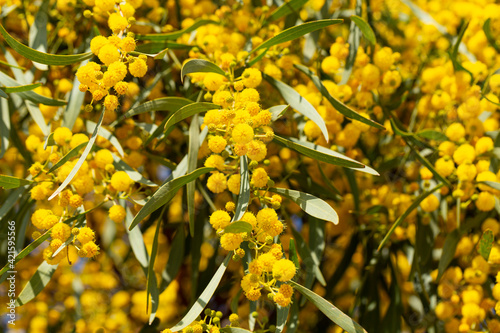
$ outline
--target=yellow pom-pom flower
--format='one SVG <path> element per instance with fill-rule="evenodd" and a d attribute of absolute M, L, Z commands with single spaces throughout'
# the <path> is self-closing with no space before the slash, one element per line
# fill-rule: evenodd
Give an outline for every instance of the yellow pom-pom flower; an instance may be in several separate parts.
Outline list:
<path fill-rule="evenodd" d="M 242 75 L 243 80 L 242 81 L 246 88 L 254 88 L 258 86 L 262 81 L 262 74 L 258 69 L 254 68 L 249 68 L 245 69 Z"/>
<path fill-rule="evenodd" d="M 120 205 L 114 205 L 110 208 L 109 213 L 109 217 L 113 222 L 117 223 L 121 223 L 125 219 L 126 213 L 125 209 Z"/>
<path fill-rule="evenodd" d="M 227 141 L 221 136 L 216 135 L 211 137 L 208 142 L 208 146 L 211 151 L 215 153 L 221 153 L 225 148 L 227 144 Z"/>
<path fill-rule="evenodd" d="M 273 277 L 279 281 L 285 282 L 291 280 L 294 276 L 296 272 L 296 268 L 294 263 L 291 261 L 287 259 L 281 259 L 274 263 L 272 271 L 273 275 Z"/>
<path fill-rule="evenodd" d="M 71 140 L 73 134 L 72 133 L 70 129 L 65 127 L 58 127 L 54 132 L 53 138 L 56 143 L 60 146 L 64 146 L 65 144 Z"/>
<path fill-rule="evenodd" d="M 111 184 L 113 188 L 120 192 L 127 191 L 133 183 L 132 179 L 129 176 L 125 171 L 119 171 L 115 173 L 114 173 L 111 179 Z"/>
<path fill-rule="evenodd" d="M 232 137 L 235 143 L 240 144 L 246 144 L 253 140 L 254 134 L 252 127 L 247 124 L 239 124 L 234 127 L 234 128 L 232 132 Z"/>
<path fill-rule="evenodd" d="M 129 63 L 129 68 L 130 74 L 134 76 L 135 77 L 143 77 L 147 72 L 148 68 L 146 63 L 143 59 L 139 58 L 135 58 L 135 59 L 136 60 L 131 63 Z"/>
<path fill-rule="evenodd" d="M 222 229 L 229 225 L 231 220 L 231 218 L 229 214 L 225 211 L 221 210 L 218 210 L 211 214 L 209 221 L 212 226 L 215 230 Z"/>
<path fill-rule="evenodd" d="M 95 234 L 93 230 L 88 227 L 81 227 L 78 234 L 76 237 L 78 241 L 82 244 L 85 244 L 94 240 Z"/>
<path fill-rule="evenodd" d="M 421 209 L 426 212 L 432 212 L 436 210 L 439 206 L 439 200 L 436 195 L 432 194 L 428 196 L 420 203 L 420 205 Z"/>

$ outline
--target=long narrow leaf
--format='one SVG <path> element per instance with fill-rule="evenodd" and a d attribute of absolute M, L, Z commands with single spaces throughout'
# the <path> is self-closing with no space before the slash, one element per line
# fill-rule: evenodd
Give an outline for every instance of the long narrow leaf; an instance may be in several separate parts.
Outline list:
<path fill-rule="evenodd" d="M 202 103 L 195 103 L 187 105 L 183 107 L 170 116 L 168 120 L 165 125 L 165 130 L 167 130 L 172 126 L 177 123 L 189 117 L 202 112 L 214 109 L 218 109 L 221 107 L 212 103 L 200 102 Z"/>
<path fill-rule="evenodd" d="M 59 265 L 51 265 L 44 261 L 38 268 L 35 273 L 18 296 L 16 300 L 16 306 L 21 306 L 29 302 L 35 298 L 46 286 L 50 281 L 58 266 Z"/>
<path fill-rule="evenodd" d="M 181 80 L 183 81 L 184 77 L 189 74 L 202 72 L 209 73 L 215 73 L 220 75 L 225 76 L 226 74 L 220 67 L 213 63 L 209 61 L 202 59 L 193 59 L 188 61 L 182 66 L 181 73 Z"/>

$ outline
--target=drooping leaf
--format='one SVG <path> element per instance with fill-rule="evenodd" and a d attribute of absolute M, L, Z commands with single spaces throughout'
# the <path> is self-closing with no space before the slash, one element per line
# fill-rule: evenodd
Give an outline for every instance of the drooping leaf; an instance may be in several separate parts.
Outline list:
<path fill-rule="evenodd" d="M 290 306 L 284 307 L 277 305 L 277 314 L 276 333 L 281 333 L 285 327 L 286 325 L 287 320 L 289 311 L 290 310 Z"/>
<path fill-rule="evenodd" d="M 77 173 L 82 165 L 85 161 L 92 148 L 97 137 L 98 132 L 103 120 L 105 112 L 104 107 L 93 133 L 84 150 L 81 156 L 77 162 L 68 176 L 52 195 L 48 199 L 49 201 L 58 195 L 71 181 Z"/>
<path fill-rule="evenodd" d="M 444 141 L 448 140 L 448 139 L 444 133 L 434 130 L 426 129 L 415 134 L 418 136 L 427 139 L 431 140 Z"/>
<path fill-rule="evenodd" d="M 72 129 L 77 119 L 80 114 L 85 96 L 85 92 L 80 91 L 79 88 L 80 83 L 76 75 L 73 81 L 73 86 L 68 99 L 68 103 L 64 112 L 63 117 L 62 126 Z M 85 65 L 88 61 L 84 61 L 81 65 Z"/>
<path fill-rule="evenodd" d="M 494 189 L 499 190 L 500 190 L 500 184 L 499 182 L 487 181 L 482 181 L 477 183 L 482 184 L 483 184 L 488 186 Z"/>
<path fill-rule="evenodd" d="M 308 76 L 312 80 L 314 84 L 321 93 L 332 105 L 336 110 L 348 118 L 353 119 L 368 125 L 372 127 L 380 129 L 385 130 L 384 126 L 376 122 L 362 116 L 360 114 L 353 110 L 331 95 L 318 77 L 313 72 L 303 65 L 295 64 L 294 66 Z"/>
<path fill-rule="evenodd" d="M 269 191 L 276 193 L 284 197 L 289 199 L 298 204 L 300 208 L 308 214 L 317 218 L 337 224 L 339 223 L 338 215 L 334 209 L 327 203 L 321 199 L 314 196 L 310 194 L 294 190 L 287 189 L 281 188 L 270 188 Z"/>
<path fill-rule="evenodd" d="M 200 146 L 199 137 L 200 132 L 199 127 L 198 115 L 194 115 L 192 119 L 189 130 L 188 160 L 188 166 L 187 173 L 190 173 L 196 169 L 198 160 L 198 154 Z M 191 236 L 193 236 L 195 231 L 195 186 L 195 182 L 191 182 L 187 184 L 187 200 L 189 221 L 190 231 Z"/>
<path fill-rule="evenodd" d="M 185 238 L 184 225 L 180 224 L 175 235 L 173 240 L 171 244 L 171 248 L 176 250 L 170 252 L 166 267 L 162 272 L 162 279 L 160 283 L 160 293 L 162 293 L 175 278 L 182 264 L 184 257 L 184 248 Z"/>
<path fill-rule="evenodd" d="M 279 7 L 274 10 L 267 18 L 264 24 L 268 23 L 273 22 L 292 13 L 297 12 L 302 6 L 308 2 L 308 0 L 291 0 L 287 2 L 286 1 Z"/>
<path fill-rule="evenodd" d="M 149 297 L 151 294 L 152 301 L 152 305 L 151 314 L 149 318 L 149 323 L 151 324 L 155 317 L 159 304 L 159 292 L 155 273 L 154 268 L 155 261 L 158 251 L 158 240 L 161 228 L 162 216 L 164 214 L 160 214 L 160 218 L 158 219 L 153 240 L 151 254 L 149 258 L 147 276 L 146 297 L 147 301 L 146 312 L 148 312 L 149 301 Z"/>
<path fill-rule="evenodd" d="M 44 261 L 43 261 L 34 274 L 28 282 L 24 288 L 18 296 L 16 300 L 16 306 L 21 306 L 29 302 L 35 298 L 46 286 L 50 281 L 58 266 L 59 265 L 51 265 Z"/>
<path fill-rule="evenodd" d="M 293 281 L 288 282 L 303 295 L 331 320 L 336 324 L 342 328 L 349 333 L 367 333 L 364 329 L 351 318 L 349 317 L 329 302 L 323 298 L 312 291 Z"/>
<path fill-rule="evenodd" d="M 240 220 L 246 211 L 249 203 L 250 197 L 250 187 L 248 165 L 248 160 L 246 156 L 242 156 L 240 160 L 240 191 L 238 196 L 238 200 L 236 206 L 235 213 L 233 217 L 232 221 Z"/>
<path fill-rule="evenodd" d="M 294 239 L 292 238 L 290 238 L 289 247 L 289 260 L 291 260 L 295 265 L 298 270 L 300 267 L 300 265 L 298 257 Z"/>
<path fill-rule="evenodd" d="M 45 53 L 47 52 L 47 34 L 48 12 L 49 0 L 44 0 L 36 13 L 34 21 L 29 30 L 29 47 L 38 51 Z M 34 62 L 34 66 L 38 69 L 44 71 L 48 70 L 48 66 L 40 63 Z"/>
<path fill-rule="evenodd" d="M 321 285 L 326 286 L 326 282 L 324 277 L 320 269 L 320 261 L 316 254 L 317 253 L 312 252 L 300 233 L 292 227 L 292 234 L 297 244 L 297 249 L 299 254 L 306 266 L 306 279 L 310 282 L 308 287 L 312 287 L 314 277 L 319 281 Z"/>
<path fill-rule="evenodd" d="M 214 170 L 214 168 L 210 168 L 204 167 L 205 168 L 200 168 L 187 175 L 176 178 L 170 181 L 163 184 L 151 197 L 134 218 L 129 228 L 131 230 L 141 221 L 147 216 L 164 205 L 171 201 L 180 188 L 186 184 L 195 180 L 202 175 Z"/>
<path fill-rule="evenodd" d="M 286 112 L 290 107 L 289 105 L 280 105 L 276 106 L 270 107 L 268 111 L 272 114 L 272 121 L 275 121 L 285 114 Z"/>
<path fill-rule="evenodd" d="M 283 97 L 286 102 L 293 108 L 306 117 L 312 120 L 321 130 L 323 135 L 327 142 L 329 137 L 327 128 L 325 123 L 323 119 L 316 109 L 303 97 L 294 89 L 288 85 L 265 74 L 262 76 L 273 86 L 278 90 Z M 283 112 L 287 110 L 285 109 Z"/>
<path fill-rule="evenodd" d="M 70 65 L 84 60 L 89 59 L 94 55 L 90 52 L 82 54 L 68 55 L 60 55 L 50 54 L 43 52 L 38 51 L 31 48 L 19 42 L 8 33 L 2 25 L 0 25 L 0 34 L 2 35 L 9 46 L 21 55 L 28 59 L 42 64 L 59 66 Z"/>
<path fill-rule="evenodd" d="M 290 138 L 285 138 L 275 135 L 274 137 L 274 141 L 279 144 L 311 158 L 331 164 L 345 167 L 350 168 L 358 169 L 362 170 L 365 166 L 360 163 L 350 159 L 338 153 L 331 151 L 333 153 L 327 153 L 318 149 L 317 150 L 308 147 L 304 144 L 305 142 L 296 139 Z"/>
<path fill-rule="evenodd" d="M 493 245 L 494 240 L 494 236 L 493 232 L 489 229 L 488 229 L 484 231 L 479 243 L 478 253 L 482 256 L 487 262 Z"/>
<path fill-rule="evenodd" d="M 66 102 L 61 100 L 52 99 L 29 90 L 30 91 L 26 91 L 16 92 L 16 94 L 25 100 L 31 101 L 37 104 L 42 104 L 52 106 L 62 106 L 66 104 Z M 0 72 L 0 81 L 4 85 L 13 88 L 19 86 L 24 86 L 27 84 L 20 83 L 2 72 Z"/>
<path fill-rule="evenodd" d="M 383 239 L 378 248 L 379 252 L 389 239 L 392 234 L 395 230 L 406 218 L 411 212 L 419 206 L 422 201 L 430 195 L 445 185 L 441 183 L 430 190 L 424 192 L 418 196 L 412 204 L 406 210 L 394 223 Z"/>
<path fill-rule="evenodd" d="M 327 20 L 321 20 L 309 22 L 296 26 L 290 28 L 285 30 L 265 41 L 249 52 L 249 55 L 257 51 L 262 49 L 266 49 L 276 45 L 291 41 L 314 31 L 319 30 L 324 28 L 335 24 L 339 24 L 344 21 L 340 19 L 329 19 Z"/>
<path fill-rule="evenodd" d="M 6 152 L 9 145 L 9 136 L 11 128 L 10 114 L 7 100 L 2 99 L 0 102 L 0 159 L 3 157 L 5 152 Z"/>
<path fill-rule="evenodd" d="M 0 175 L 0 187 L 4 188 L 5 189 L 9 189 L 18 188 L 18 187 L 31 184 L 33 181 L 5 175 Z"/>
<path fill-rule="evenodd" d="M 102 126 L 98 127 L 97 124 L 92 121 L 88 120 L 87 119 L 86 124 L 87 130 L 89 133 L 94 131 L 97 127 L 98 132 L 96 133 L 103 138 L 109 141 L 116 149 L 118 153 L 122 156 L 124 156 L 124 151 L 119 141 L 112 133 Z"/>
<path fill-rule="evenodd" d="M 210 281 L 208 285 L 195 303 L 188 312 L 182 319 L 178 324 L 171 328 L 172 332 L 176 332 L 183 329 L 192 323 L 200 314 L 207 305 L 219 284 L 224 274 L 228 264 L 231 257 L 231 251 L 226 257 L 213 277 Z"/>
<path fill-rule="evenodd" d="M 55 171 L 64 164 L 72 158 L 78 155 L 81 149 L 83 149 L 87 144 L 87 142 L 84 142 L 72 149 L 67 153 L 58 161 L 51 167 L 47 173 L 51 173 Z"/>
<path fill-rule="evenodd" d="M 218 109 L 221 107 L 212 103 L 201 102 L 199 103 L 195 103 L 187 105 L 181 108 L 170 116 L 170 117 L 166 123 L 164 129 L 167 130 L 172 126 L 177 123 L 189 117 L 202 112 L 214 109 Z"/>
<path fill-rule="evenodd" d="M 491 18 L 489 18 L 484 22 L 483 26 L 483 30 L 485 34 L 490 45 L 498 52 L 500 52 L 500 47 L 497 43 L 496 39 L 493 35 L 491 29 Z"/>
<path fill-rule="evenodd" d="M 174 112 L 187 105 L 194 102 L 186 98 L 178 97 L 163 97 L 159 98 L 146 102 L 136 107 L 129 110 L 121 116 L 120 120 L 132 117 L 132 116 L 148 112 L 157 111 L 165 111 Z"/>
<path fill-rule="evenodd" d="M 360 29 L 364 36 L 372 45 L 376 45 L 376 37 L 374 32 L 370 26 L 364 19 L 359 16 L 355 15 L 353 15 L 350 17 Z"/>
<path fill-rule="evenodd" d="M 28 100 L 24 102 L 26 106 L 30 115 L 35 122 L 40 128 L 42 132 L 47 137 L 50 133 L 50 128 L 46 123 L 42 113 L 37 105 L 32 102 L 32 101 Z"/>
<path fill-rule="evenodd" d="M 224 229 L 225 234 L 226 233 L 243 233 L 245 232 L 249 234 L 252 232 L 252 226 L 250 223 L 242 221 L 236 221 L 231 223 Z"/>
<path fill-rule="evenodd" d="M 197 29 L 198 27 L 209 24 L 218 24 L 220 23 L 212 20 L 200 19 L 196 21 L 191 26 L 181 30 L 170 33 L 160 34 L 156 34 L 136 35 L 136 39 L 140 40 L 155 41 L 159 41 L 176 40 L 185 33 L 189 33 Z"/>
<path fill-rule="evenodd" d="M 9 87 L 0 87 L 0 90 L 4 91 L 6 93 L 16 93 L 30 91 L 35 89 L 41 86 L 43 84 L 39 83 L 35 83 L 33 84 L 24 85 Z"/>
<path fill-rule="evenodd" d="M 181 79 L 183 82 L 185 75 L 193 73 L 201 73 L 199 72 L 208 73 L 214 73 L 219 74 L 225 77 L 226 73 L 217 65 L 209 61 L 202 59 L 193 59 L 188 61 L 182 66 L 181 73 Z"/>

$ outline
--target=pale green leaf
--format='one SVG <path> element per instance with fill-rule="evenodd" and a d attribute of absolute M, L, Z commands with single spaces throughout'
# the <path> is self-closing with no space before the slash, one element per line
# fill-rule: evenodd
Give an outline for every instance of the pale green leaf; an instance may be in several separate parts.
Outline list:
<path fill-rule="evenodd" d="M 201 73 L 199 72 L 208 73 L 214 73 L 219 74 L 225 77 L 226 73 L 217 65 L 209 61 L 202 59 L 193 59 L 188 61 L 182 66 L 181 73 L 181 79 L 183 82 L 184 76 L 193 73 Z"/>
<path fill-rule="evenodd" d="M 374 31 L 372 29 L 368 23 L 362 18 L 356 15 L 353 15 L 350 17 L 352 21 L 354 21 L 357 26 L 358 26 L 365 37 L 372 45 L 376 45 L 376 39 Z"/>

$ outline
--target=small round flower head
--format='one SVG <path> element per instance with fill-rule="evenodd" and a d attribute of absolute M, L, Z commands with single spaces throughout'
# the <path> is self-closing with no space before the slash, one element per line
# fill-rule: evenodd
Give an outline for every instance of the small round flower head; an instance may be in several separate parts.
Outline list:
<path fill-rule="evenodd" d="M 252 127 L 247 124 L 239 124 L 234 127 L 234 128 L 232 132 L 232 137 L 235 143 L 238 144 L 246 144 L 252 141 L 254 134 Z"/>
<path fill-rule="evenodd" d="M 128 25 L 128 22 L 126 18 L 117 13 L 111 13 L 108 19 L 108 24 L 109 28 L 114 32 L 112 33 L 118 33 L 121 31 L 126 29 Z"/>
<path fill-rule="evenodd" d="M 448 138 L 452 141 L 457 142 L 465 136 L 465 129 L 462 124 L 458 123 L 453 123 L 447 128 L 445 133 Z"/>
<path fill-rule="evenodd" d="M 258 69 L 254 68 L 246 68 L 242 75 L 243 80 L 242 81 L 246 88 L 254 88 L 258 86 L 262 81 L 262 74 Z"/>
<path fill-rule="evenodd" d="M 219 89 L 224 83 L 225 79 L 225 77 L 219 74 L 213 73 L 207 73 L 203 81 L 203 83 L 207 89 L 211 91 L 215 91 Z"/>
<path fill-rule="evenodd" d="M 117 1 L 111 0 L 96 0 L 95 2 L 95 6 L 100 10 L 103 12 L 113 11 L 114 10 L 115 2 Z"/>
<path fill-rule="evenodd" d="M 94 161 L 97 167 L 101 169 L 105 169 L 106 165 L 109 164 L 113 163 L 113 156 L 111 152 L 107 149 L 101 149 L 96 153 L 94 157 Z"/>
<path fill-rule="evenodd" d="M 229 225 L 231 220 L 231 218 L 229 214 L 225 211 L 221 210 L 218 210 L 211 214 L 209 221 L 212 226 L 215 230 L 222 229 Z"/>
<path fill-rule="evenodd" d="M 90 241 L 84 244 L 83 244 L 82 248 L 81 248 L 85 254 L 85 257 L 91 258 L 95 256 L 99 253 L 99 246 L 94 243 L 93 241 Z"/>
<path fill-rule="evenodd" d="M 29 135 L 25 142 L 26 146 L 26 149 L 31 152 L 35 152 L 38 146 L 40 145 L 41 141 L 39 137 L 34 135 Z"/>
<path fill-rule="evenodd" d="M 286 307 L 291 303 L 291 299 L 289 298 L 284 297 L 284 295 L 279 292 L 274 295 L 273 300 L 275 303 L 282 307 Z"/>
<path fill-rule="evenodd" d="M 115 111 L 118 106 L 118 99 L 116 96 L 112 95 L 107 95 L 104 101 L 104 105 L 107 110 L 110 111 Z"/>
<path fill-rule="evenodd" d="M 112 63 L 119 60 L 120 56 L 120 54 L 116 46 L 115 46 L 111 44 L 105 44 L 99 51 L 98 56 L 101 61 L 107 66 L 108 66 Z"/>
<path fill-rule="evenodd" d="M 217 172 L 215 172 L 208 178 L 207 182 L 207 186 L 210 191 L 214 193 L 220 193 L 224 191 L 227 187 L 227 182 L 226 177 L 223 173 Z"/>
<path fill-rule="evenodd" d="M 291 298 L 293 294 L 293 287 L 288 284 L 282 284 L 279 289 L 279 292 L 286 298 Z"/>
<path fill-rule="evenodd" d="M 221 136 L 216 135 L 211 137 L 208 142 L 208 146 L 211 151 L 215 153 L 221 153 L 225 148 L 227 144 L 227 141 Z"/>
<path fill-rule="evenodd" d="M 91 40 L 90 47 L 93 54 L 98 55 L 101 48 L 109 43 L 108 39 L 105 37 L 100 35 L 95 37 Z"/>
<path fill-rule="evenodd" d="M 255 187 L 260 188 L 265 187 L 267 184 L 268 180 L 268 176 L 266 171 L 262 168 L 258 168 L 253 171 L 251 181 Z"/>
<path fill-rule="evenodd" d="M 243 241 L 243 237 L 238 233 L 227 233 L 221 236 L 221 245 L 225 250 L 232 251 L 237 249 Z"/>
<path fill-rule="evenodd" d="M 225 166 L 225 162 L 223 157 L 222 156 L 213 154 L 214 155 L 209 156 L 205 162 L 204 164 L 206 167 L 215 168 L 221 171 L 223 170 Z"/>
<path fill-rule="evenodd" d="M 43 229 L 42 226 L 43 226 L 43 222 L 45 218 L 51 215 L 53 215 L 53 213 L 51 210 L 45 209 L 39 209 L 35 211 L 31 217 L 31 220 L 34 226 L 39 229 Z"/>
<path fill-rule="evenodd" d="M 420 207 L 421 207 L 423 211 L 428 212 L 432 212 L 436 210 L 439 206 L 439 199 L 433 194 L 432 194 L 427 197 L 420 203 Z"/>
<path fill-rule="evenodd" d="M 74 135 L 73 135 L 70 141 L 70 148 L 72 149 L 84 143 L 89 141 L 89 137 L 86 135 L 82 133 L 78 133 Z"/>
<path fill-rule="evenodd" d="M 463 163 L 468 160 L 468 161 L 472 162 L 475 160 L 476 154 L 474 147 L 469 144 L 464 144 L 457 148 L 453 154 L 453 159 L 455 163 L 459 165 Z"/>
<path fill-rule="evenodd" d="M 131 63 L 129 63 L 129 70 L 131 75 L 135 77 L 143 77 L 146 73 L 148 69 L 146 62 L 143 59 L 139 58 L 135 58 L 135 60 Z"/>
<path fill-rule="evenodd" d="M 109 215 L 110 219 L 116 223 L 121 223 L 125 219 L 126 213 L 125 209 L 120 205 L 113 205 L 110 209 L 109 211 Z"/>
<path fill-rule="evenodd" d="M 59 222 L 59 218 L 57 216 L 53 215 L 48 215 L 48 216 L 44 218 L 42 222 L 41 229 L 48 229 L 52 228 L 55 224 Z"/>
<path fill-rule="evenodd" d="M 114 173 L 111 179 L 111 184 L 113 188 L 120 192 L 128 190 L 133 182 L 127 173 L 123 171 L 119 171 L 115 173 Z"/>
<path fill-rule="evenodd" d="M 60 146 L 64 146 L 66 143 L 70 141 L 73 134 L 72 133 L 70 129 L 66 127 L 58 127 L 54 132 L 54 133 L 53 137 L 55 142 Z"/>
<path fill-rule="evenodd" d="M 79 232 L 76 238 L 81 244 L 85 244 L 94 240 L 95 235 L 93 230 L 88 227 L 84 227 L 80 228 Z"/>
<path fill-rule="evenodd" d="M 230 176 L 227 182 L 227 186 L 230 192 L 231 192 L 236 195 L 238 195 L 240 191 L 240 186 L 241 178 L 240 174 L 235 174 L 231 176 Z"/>
<path fill-rule="evenodd" d="M 294 276 L 296 272 L 296 268 L 294 263 L 291 261 L 287 259 L 282 259 L 274 263 L 272 271 L 273 273 L 273 277 L 280 281 L 285 282 L 291 280 Z"/>
<path fill-rule="evenodd" d="M 247 155 L 250 159 L 258 162 L 263 160 L 266 156 L 267 154 L 267 150 L 266 146 L 262 141 L 258 140 L 252 140 L 251 142 L 247 144 Z"/>
<path fill-rule="evenodd" d="M 121 50 L 122 50 L 126 53 L 132 52 L 134 51 L 136 47 L 136 43 L 133 37 L 126 37 L 122 39 L 119 45 Z"/>
<path fill-rule="evenodd" d="M 52 227 L 51 234 L 52 239 L 58 239 L 64 242 L 65 241 L 69 238 L 71 234 L 71 230 L 70 226 L 62 222 L 58 222 L 60 223 L 57 223 Z"/>
<path fill-rule="evenodd" d="M 477 208 L 481 211 L 490 211 L 494 209 L 495 205 L 495 196 L 492 194 L 488 192 L 483 192 L 479 193 L 478 197 L 475 203 Z"/>
<path fill-rule="evenodd" d="M 127 82 L 121 81 L 119 82 L 118 82 L 114 85 L 114 89 L 118 95 L 124 95 L 127 93 L 128 89 L 129 86 Z"/>
<path fill-rule="evenodd" d="M 71 196 L 69 202 L 70 206 L 74 207 L 75 208 L 80 207 L 83 203 L 83 199 L 80 195 L 76 194 Z"/>
<path fill-rule="evenodd" d="M 476 143 L 475 146 L 476 154 L 479 155 L 483 154 L 493 149 L 494 148 L 494 144 L 493 140 L 489 137 L 483 136 L 485 137 L 481 137 Z"/>
<path fill-rule="evenodd" d="M 256 288 L 251 288 L 249 291 L 245 292 L 245 296 L 251 301 L 256 301 L 261 297 L 261 293 L 260 289 Z"/>

